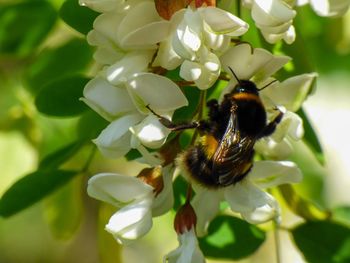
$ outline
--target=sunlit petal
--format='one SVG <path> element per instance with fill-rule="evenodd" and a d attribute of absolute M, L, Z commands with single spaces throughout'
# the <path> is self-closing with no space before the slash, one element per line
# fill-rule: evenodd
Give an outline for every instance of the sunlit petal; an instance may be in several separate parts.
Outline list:
<path fill-rule="evenodd" d="M 149 113 L 148 109 L 145 108 L 147 105 L 155 111 L 172 111 L 178 108 L 188 105 L 188 101 L 178 86 L 173 82 L 166 77 L 151 73 L 140 73 L 135 75 L 135 77 L 131 79 L 127 82 L 128 88 L 129 93 L 139 111 L 145 113 Z"/>
<path fill-rule="evenodd" d="M 194 209 L 197 216 L 197 220 L 196 231 L 199 237 L 207 235 L 207 229 L 211 221 L 215 218 L 219 211 L 220 201 L 222 200 L 222 196 L 219 195 L 217 191 L 203 188 L 201 191 L 197 192 L 191 203 Z"/>
<path fill-rule="evenodd" d="M 121 83 L 125 82 L 135 74 L 146 70 L 152 58 L 154 51 L 134 51 L 130 52 L 126 55 L 120 60 L 107 68 L 105 73 L 107 80 L 113 84 L 117 85 Z"/>
<path fill-rule="evenodd" d="M 151 229 L 152 225 L 152 216 L 150 207 L 151 203 L 150 200 L 143 200 L 141 202 L 129 205 L 122 208 L 111 217 L 108 223 L 105 227 L 106 231 L 112 234 L 117 241 L 122 244 L 127 244 L 131 241 L 135 240 L 145 235 Z"/>
<path fill-rule="evenodd" d="M 157 117 L 153 115 L 148 115 L 146 118 L 137 125 L 133 127 L 133 130 L 134 134 L 140 141 L 144 146 L 151 148 L 158 148 L 165 142 L 166 138 L 170 132 L 170 130 L 166 128 L 159 122 L 158 117 Z"/>
<path fill-rule="evenodd" d="M 107 126 L 93 142 L 95 143 L 104 156 L 111 158 L 117 158 L 122 156 L 128 152 L 131 148 L 130 143 L 131 135 L 128 128 L 133 126 L 141 120 L 142 120 L 142 116 L 139 114 L 133 114 L 131 115 L 126 115 L 114 121 Z"/>
<path fill-rule="evenodd" d="M 114 86 L 102 77 L 96 77 L 87 83 L 83 92 L 84 98 L 80 99 L 107 120 L 111 121 L 123 114 L 133 111 L 135 108 L 130 98 L 126 89 Z"/>
<path fill-rule="evenodd" d="M 294 183 L 299 183 L 302 179 L 302 174 L 300 170 L 295 163 L 288 161 L 258 161 L 255 162 L 251 171 L 249 174 L 250 179 L 254 181 L 254 183 L 258 185 L 263 188 L 273 187 L 281 184 Z"/>
<path fill-rule="evenodd" d="M 109 173 L 102 173 L 94 176 L 89 179 L 87 191 L 90 196 L 101 201 L 103 201 L 113 205 L 117 207 L 121 207 L 136 201 L 146 199 L 152 197 L 152 187 L 144 183 L 140 180 L 134 177 L 125 175 Z"/>
<path fill-rule="evenodd" d="M 206 7 L 204 8 L 199 8 L 198 11 L 201 16 L 210 29 L 217 34 L 227 34 L 231 36 L 239 36 L 243 34 L 248 30 L 249 26 L 246 22 L 228 12 L 225 11 L 219 8 L 213 7 Z"/>

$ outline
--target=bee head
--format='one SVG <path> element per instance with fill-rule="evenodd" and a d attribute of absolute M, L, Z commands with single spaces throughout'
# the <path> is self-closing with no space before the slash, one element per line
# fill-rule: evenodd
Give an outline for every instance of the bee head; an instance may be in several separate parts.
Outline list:
<path fill-rule="evenodd" d="M 259 95 L 259 90 L 253 82 L 248 80 L 240 80 L 238 84 L 237 84 L 233 90 L 232 94 L 243 93 L 247 93 L 257 95 Z"/>

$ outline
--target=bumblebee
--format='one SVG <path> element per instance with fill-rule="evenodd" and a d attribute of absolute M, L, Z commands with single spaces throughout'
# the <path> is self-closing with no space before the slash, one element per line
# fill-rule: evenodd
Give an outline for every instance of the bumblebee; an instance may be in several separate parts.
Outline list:
<path fill-rule="evenodd" d="M 161 123 L 168 128 L 174 131 L 184 130 L 190 128 L 195 128 L 199 131 L 200 137 L 198 144 L 192 146 L 180 155 L 178 159 L 179 164 L 183 169 L 188 177 L 209 188 L 218 188 L 228 186 L 236 183 L 242 180 L 249 172 L 253 166 L 254 146 L 256 141 L 273 133 L 284 114 L 280 110 L 278 114 L 271 122 L 267 123 L 267 116 L 266 111 L 259 95 L 259 91 L 271 84 L 271 83 L 260 89 L 257 88 L 254 82 L 247 80 L 239 80 L 232 70 L 231 70 L 238 83 L 231 92 L 226 94 L 220 104 L 217 100 L 211 100 L 206 104 L 209 110 L 208 119 L 197 122 L 181 124 L 177 125 L 155 113 L 149 108 L 152 112 L 158 116 Z"/>

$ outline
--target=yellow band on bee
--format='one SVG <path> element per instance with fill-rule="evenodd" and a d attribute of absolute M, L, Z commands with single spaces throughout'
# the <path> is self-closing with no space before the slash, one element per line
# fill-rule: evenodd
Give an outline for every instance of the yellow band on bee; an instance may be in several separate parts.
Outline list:
<path fill-rule="evenodd" d="M 214 137 L 215 136 L 209 135 L 205 135 L 200 138 L 201 145 L 202 145 L 206 155 L 208 158 L 209 160 L 215 153 L 219 143 Z"/>
<path fill-rule="evenodd" d="M 261 99 L 256 94 L 252 94 L 247 92 L 241 92 L 243 93 L 238 93 L 233 95 L 232 98 L 236 100 L 252 100 L 260 104 L 261 104 Z"/>

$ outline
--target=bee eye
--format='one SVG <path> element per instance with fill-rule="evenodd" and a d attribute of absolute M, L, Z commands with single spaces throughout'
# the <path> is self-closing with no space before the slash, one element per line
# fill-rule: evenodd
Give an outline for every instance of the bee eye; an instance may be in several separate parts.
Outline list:
<path fill-rule="evenodd" d="M 236 86 L 235 91 L 235 92 L 240 93 L 245 91 L 245 89 L 241 86 Z"/>

